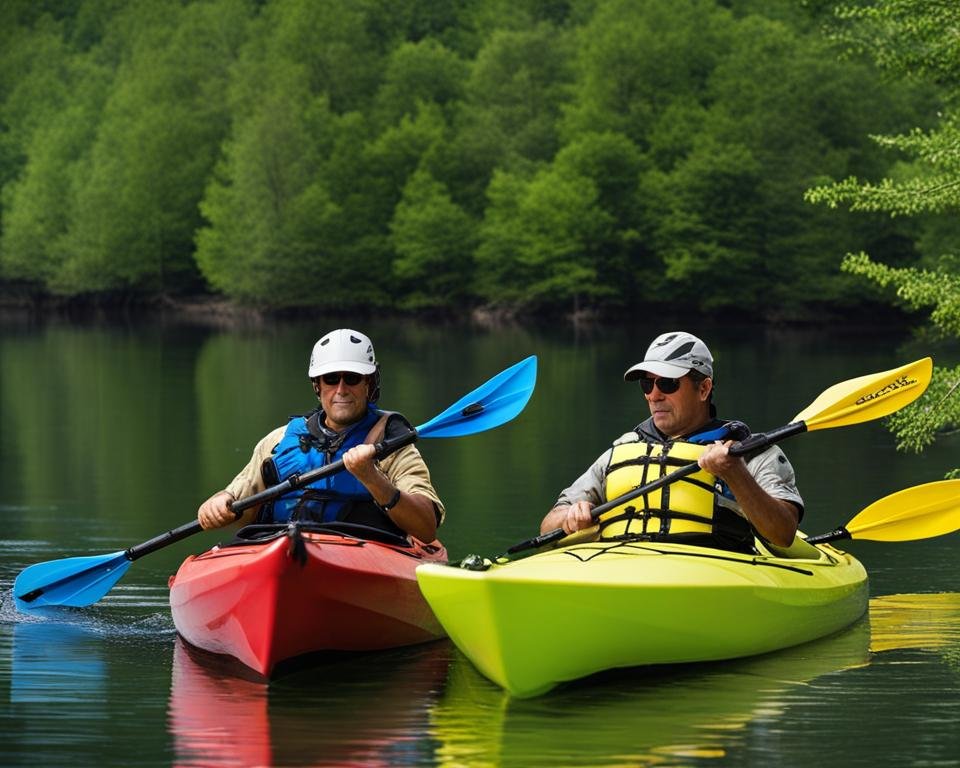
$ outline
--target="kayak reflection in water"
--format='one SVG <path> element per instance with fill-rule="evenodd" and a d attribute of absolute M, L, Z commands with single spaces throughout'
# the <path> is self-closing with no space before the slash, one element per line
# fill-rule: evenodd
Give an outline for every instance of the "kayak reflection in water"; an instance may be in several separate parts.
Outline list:
<path fill-rule="evenodd" d="M 783 548 L 792 545 L 803 511 L 803 501 L 796 487 L 793 467 L 777 445 L 741 456 L 732 455 L 729 447 L 749 434 L 743 423 L 718 420 L 712 400 L 714 388 L 713 358 L 705 342 L 687 332 L 667 332 L 654 339 L 641 362 L 626 370 L 625 381 L 639 381 L 652 416 L 616 440 L 571 486 L 565 489 L 541 523 L 541 533 L 561 528 L 568 534 L 599 524 L 599 538 L 609 540 L 677 541 L 751 553 L 754 533 Z M 701 470 L 637 498 L 633 498 L 594 519 L 590 510 L 695 461 Z"/>
<path fill-rule="evenodd" d="M 425 543 L 433 542 L 445 510 L 432 484 L 428 468 L 414 444 L 407 445 L 378 462 L 375 458 L 375 442 L 411 432 L 413 428 L 402 415 L 377 409 L 381 386 L 380 368 L 370 338 L 352 329 L 337 329 L 325 335 L 314 344 L 307 371 L 320 406 L 267 434 L 255 447 L 251 459 L 229 485 L 206 500 L 198 509 L 198 520 L 204 529 L 219 528 L 237 520 L 230 504 L 302 473 L 342 460 L 347 471 L 334 474 L 243 513 L 242 522 L 283 523 L 293 520 L 327 523 L 336 521 L 379 529 L 400 536 L 410 535 Z"/>

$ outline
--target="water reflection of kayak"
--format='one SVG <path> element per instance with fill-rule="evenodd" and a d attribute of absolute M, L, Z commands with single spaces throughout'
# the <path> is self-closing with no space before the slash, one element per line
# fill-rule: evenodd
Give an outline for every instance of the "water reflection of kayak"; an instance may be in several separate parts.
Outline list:
<path fill-rule="evenodd" d="M 897 595 L 870 600 L 869 616 L 826 638 L 768 654 L 731 661 L 608 671 L 559 688 L 546 697 L 517 699 L 484 678 L 462 654 L 452 661 L 445 692 L 430 714 L 441 766 L 616 765 L 686 764 L 699 758 L 722 757 L 743 742 L 746 726 L 756 719 L 781 717 L 792 704 L 806 696 L 820 696 L 810 685 L 814 680 L 867 666 L 876 652 L 911 649 L 944 652 L 960 648 L 960 595 Z"/>
<path fill-rule="evenodd" d="M 722 756 L 738 732 L 759 713 L 772 714 L 786 706 L 783 694 L 798 684 L 826 674 L 869 664 L 869 624 L 864 619 L 833 636 L 783 651 L 719 664 L 705 663 L 611 671 L 565 686 L 546 697 L 523 699 L 514 698 L 485 679 L 461 656 L 452 665 L 445 694 L 431 714 L 435 735 L 440 742 L 440 765 L 500 766 L 551 765 L 648 765 L 663 762 L 674 765 L 683 758 Z"/>
<path fill-rule="evenodd" d="M 558 684 L 612 668 L 730 659 L 773 651 L 829 635 L 859 618 L 867 607 L 867 577 L 863 566 L 853 557 L 828 545 L 813 546 L 799 539 L 789 549 L 772 552 L 757 540 L 758 556 L 680 544 L 628 542 L 593 542 L 563 547 L 481 571 L 438 565 L 423 565 L 416 571 L 422 591 L 452 640 L 483 674 L 519 698 L 541 694 Z"/>
<path fill-rule="evenodd" d="M 391 542 L 364 539 L 328 531 L 312 531 L 304 527 L 250 526 L 239 533 L 246 537 L 186 559 L 170 582 L 170 606 L 179 634 L 199 649 L 232 656 L 262 676 L 269 677 L 277 664 L 304 654 L 330 650 L 376 650 L 420 643 L 445 636 L 418 589 L 414 568 L 423 562 L 445 562 L 447 553 L 442 546 L 428 546 L 393 537 Z"/>
<path fill-rule="evenodd" d="M 317 766 L 384 766 L 432 762 L 433 745 L 430 739 L 428 714 L 443 683 L 453 648 L 444 642 L 369 654 L 335 654 L 269 684 L 237 675 L 237 662 L 195 649 L 177 637 L 174 652 L 168 722 L 179 765 L 215 766 L 284 765 Z"/>
<path fill-rule="evenodd" d="M 261 683 L 246 679 L 220 669 L 208 658 L 207 666 L 191 657 L 192 652 L 181 638 L 177 637 L 175 643 L 168 714 L 168 727 L 174 739 L 178 765 L 255 765 L 270 766 L 272 761 L 267 712 L 267 687 Z"/>

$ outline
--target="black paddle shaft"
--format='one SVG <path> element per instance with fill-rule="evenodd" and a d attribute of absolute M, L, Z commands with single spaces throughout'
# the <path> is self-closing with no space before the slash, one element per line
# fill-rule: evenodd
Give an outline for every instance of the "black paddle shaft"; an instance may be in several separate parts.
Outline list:
<path fill-rule="evenodd" d="M 342 459 L 334 463 L 292 476 L 286 480 L 263 491 L 233 502 L 231 508 L 237 518 L 247 509 L 277 498 L 291 491 L 344 470 L 344 465 Z M 127 559 L 133 561 L 171 544 L 198 533 L 203 530 L 198 520 L 194 520 L 127 549 L 125 553 Z M 412 430 L 404 434 L 375 443 L 375 459 L 382 459 L 407 445 L 414 443 L 418 438 L 417 430 Z"/>
<path fill-rule="evenodd" d="M 697 462 L 692 462 L 664 476 L 636 488 L 620 496 L 592 508 L 591 517 L 594 521 L 607 512 L 639 496 L 646 495 L 695 472 L 700 468 Z M 787 437 L 804 432 L 808 429 L 803 421 L 798 421 L 764 433 L 757 433 L 733 444 L 728 452 L 734 456 L 742 456 L 755 451 L 762 450 Z M 558 528 L 510 547 L 506 554 L 512 554 L 541 547 L 559 540 L 567 535 L 562 528 Z"/>

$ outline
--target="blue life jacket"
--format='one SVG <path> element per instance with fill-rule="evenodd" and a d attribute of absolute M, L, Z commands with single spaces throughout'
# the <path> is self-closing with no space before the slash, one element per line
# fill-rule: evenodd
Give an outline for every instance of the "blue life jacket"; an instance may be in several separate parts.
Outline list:
<path fill-rule="evenodd" d="M 363 484 L 346 469 L 295 489 L 262 507 L 258 521 L 264 523 L 280 523 L 296 520 L 319 522 L 345 521 L 383 529 L 404 536 L 404 532 L 381 510 Z M 262 468 L 262 474 L 267 487 L 282 482 L 293 476 L 339 461 L 347 450 L 366 441 L 369 434 L 384 413 L 371 407 L 362 419 L 342 432 L 336 433 L 323 426 L 323 412 L 318 411 L 291 419 L 283 436 Z"/>

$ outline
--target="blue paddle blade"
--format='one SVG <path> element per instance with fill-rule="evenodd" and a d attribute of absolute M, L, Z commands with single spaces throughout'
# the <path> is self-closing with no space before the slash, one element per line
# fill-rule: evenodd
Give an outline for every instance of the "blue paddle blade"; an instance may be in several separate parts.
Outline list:
<path fill-rule="evenodd" d="M 17 609 L 26 612 L 45 606 L 61 606 L 84 607 L 93 604 L 106 594 L 128 569 L 132 562 L 124 551 L 103 555 L 68 558 L 36 564 L 25 569 L 18 575 L 14 583 L 13 592 Z"/>
<path fill-rule="evenodd" d="M 510 421 L 522 411 L 529 400 L 535 387 L 537 368 L 537 356 L 530 356 L 498 374 L 459 400 L 444 411 L 416 429 L 419 436 L 425 438 L 463 436 L 492 429 Z"/>

